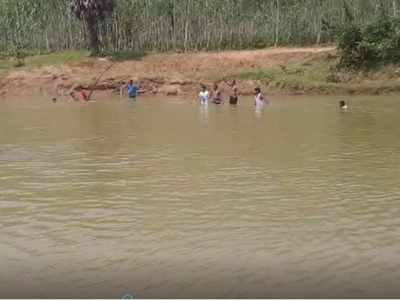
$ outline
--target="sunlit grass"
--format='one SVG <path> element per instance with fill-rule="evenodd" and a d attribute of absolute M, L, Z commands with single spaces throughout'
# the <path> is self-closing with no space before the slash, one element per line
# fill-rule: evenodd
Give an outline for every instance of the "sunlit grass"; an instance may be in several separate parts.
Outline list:
<path fill-rule="evenodd" d="M 245 71 L 237 75 L 241 79 L 247 79 L 263 81 L 269 83 L 279 83 L 294 84 L 296 85 L 301 84 L 305 85 L 319 83 L 329 83 L 329 77 L 332 73 L 331 69 L 335 66 L 335 61 L 328 61 L 320 59 L 312 59 L 290 64 L 285 66 L 275 66 L 269 69 Z"/>
<path fill-rule="evenodd" d="M 89 52 L 84 50 L 71 50 L 67 51 L 47 54 L 35 55 L 31 55 L 27 56 L 23 59 L 18 60 L 12 57 L 3 55 L 4 56 L 0 56 L 0 75 L 3 75 L 12 70 L 20 69 L 22 68 L 27 69 L 50 65 L 59 65 L 71 63 L 75 63 L 84 62 L 89 60 Z"/>
<path fill-rule="evenodd" d="M 335 67 L 337 63 L 336 59 L 327 57 L 320 57 L 301 61 L 283 66 L 275 66 L 267 69 L 247 70 L 231 77 L 246 80 L 255 80 L 270 88 L 283 89 L 292 91 L 311 92 L 315 92 L 321 94 L 331 94 L 342 93 L 351 94 L 355 93 L 378 94 L 396 92 L 400 91 L 400 83 L 397 78 L 400 78 L 400 69 L 386 67 L 379 71 L 371 72 L 372 74 L 344 72 L 338 71 Z"/>
<path fill-rule="evenodd" d="M 60 52 L 54 53 L 41 55 L 29 56 L 25 58 L 25 63 L 27 67 L 36 67 L 46 65 L 57 65 L 70 63 L 74 63 L 86 61 L 89 59 L 89 52 L 84 50 L 71 50 L 69 51 Z"/>

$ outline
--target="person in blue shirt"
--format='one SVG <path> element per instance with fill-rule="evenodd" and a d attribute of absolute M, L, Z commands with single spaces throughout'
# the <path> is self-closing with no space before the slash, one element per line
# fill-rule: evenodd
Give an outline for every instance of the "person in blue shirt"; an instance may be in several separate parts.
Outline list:
<path fill-rule="evenodd" d="M 123 86 L 121 89 L 121 94 L 122 96 L 124 92 L 126 89 L 128 96 L 128 97 L 133 99 L 136 98 L 139 93 L 143 93 L 144 91 L 139 89 L 139 86 L 133 83 L 133 80 L 130 80 L 128 84 Z"/>

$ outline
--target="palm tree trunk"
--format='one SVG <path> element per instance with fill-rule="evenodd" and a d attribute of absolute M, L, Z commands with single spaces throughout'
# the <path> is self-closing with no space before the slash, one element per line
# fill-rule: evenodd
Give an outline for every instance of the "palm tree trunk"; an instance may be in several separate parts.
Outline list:
<path fill-rule="evenodd" d="M 98 55 L 100 53 L 99 44 L 98 27 L 97 20 L 94 18 L 87 18 L 86 21 L 87 28 L 89 36 L 89 47 L 91 51 L 91 55 L 94 56 Z"/>

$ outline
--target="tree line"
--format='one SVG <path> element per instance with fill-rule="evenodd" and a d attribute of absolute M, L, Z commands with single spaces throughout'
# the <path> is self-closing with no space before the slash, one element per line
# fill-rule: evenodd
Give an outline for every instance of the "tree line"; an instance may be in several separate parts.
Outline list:
<path fill-rule="evenodd" d="M 378 15 L 384 15 L 394 17 L 398 16 L 400 11 L 400 0 L 50 0 L 0 0 L 0 52 L 9 52 L 15 49 L 42 53 L 70 49 L 81 49 L 89 47 L 96 52 L 138 51 L 203 50 L 261 48 L 270 46 L 320 44 L 334 41 L 337 34 L 336 30 L 351 17 L 356 25 L 363 26 Z"/>

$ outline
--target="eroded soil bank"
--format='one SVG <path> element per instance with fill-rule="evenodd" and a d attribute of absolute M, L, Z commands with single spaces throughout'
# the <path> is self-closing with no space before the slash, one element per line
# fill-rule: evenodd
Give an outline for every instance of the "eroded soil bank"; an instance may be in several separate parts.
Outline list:
<path fill-rule="evenodd" d="M 12 68 L 0 76 L 0 92 L 3 97 L 24 96 L 39 94 L 51 97 L 59 97 L 66 96 L 71 87 L 80 86 L 93 90 L 98 94 L 106 95 L 112 93 L 118 93 L 121 85 L 131 79 L 140 84 L 145 89 L 146 94 L 171 95 L 189 95 L 197 92 L 200 82 L 210 86 L 216 82 L 220 82 L 222 89 L 228 90 L 230 88 L 223 82 L 223 78 L 236 79 L 241 93 L 245 95 L 252 94 L 255 87 L 260 86 L 273 94 L 279 93 L 286 94 L 376 94 L 400 91 L 400 72 L 395 68 L 391 69 L 390 74 L 380 75 L 357 74 L 347 75 L 333 73 L 332 70 L 337 60 L 335 47 L 311 47 L 309 48 L 275 48 L 259 50 L 212 52 L 182 53 L 150 54 L 139 59 L 117 62 L 107 58 L 88 58 L 78 61 L 66 61 L 60 64 L 48 64 L 32 67 Z"/>

